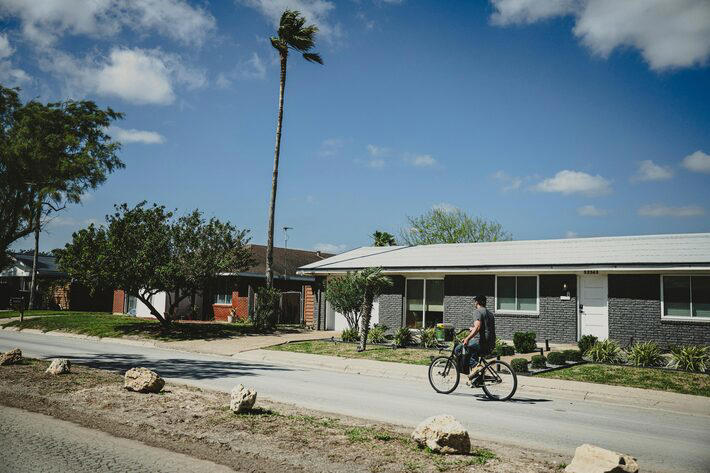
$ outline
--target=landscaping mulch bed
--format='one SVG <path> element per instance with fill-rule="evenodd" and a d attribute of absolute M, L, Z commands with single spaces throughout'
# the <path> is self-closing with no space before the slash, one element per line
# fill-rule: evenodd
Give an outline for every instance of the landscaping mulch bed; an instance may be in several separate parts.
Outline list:
<path fill-rule="evenodd" d="M 356 472 L 446 471 L 493 472 L 551 472 L 563 459 L 557 455 L 480 442 L 472 455 L 450 456 L 439 455 L 417 448 L 409 438 L 409 431 L 395 426 L 303 409 L 290 405 L 258 400 L 256 410 L 249 414 L 237 415 L 229 411 L 229 394 L 168 383 L 161 394 L 142 394 L 125 391 L 122 387 L 122 377 L 116 373 L 73 365 L 71 374 L 54 376 L 43 373 L 49 362 L 28 360 L 20 365 L 0 366 L 0 404 L 21 408 L 50 415 L 88 427 L 226 465 L 238 471 L 264 472 L 303 471 Z"/>

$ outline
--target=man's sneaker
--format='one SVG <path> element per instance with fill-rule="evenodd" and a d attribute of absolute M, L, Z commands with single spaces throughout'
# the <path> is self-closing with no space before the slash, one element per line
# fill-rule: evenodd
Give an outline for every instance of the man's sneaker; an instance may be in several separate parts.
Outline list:
<path fill-rule="evenodd" d="M 474 379 L 477 378 L 483 367 L 481 364 L 479 364 L 471 368 L 470 374 L 468 374 L 469 381 Z"/>

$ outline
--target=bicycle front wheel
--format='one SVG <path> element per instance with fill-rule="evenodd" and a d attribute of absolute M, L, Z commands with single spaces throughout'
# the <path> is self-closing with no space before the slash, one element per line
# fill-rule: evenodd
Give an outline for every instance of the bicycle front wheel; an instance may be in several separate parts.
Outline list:
<path fill-rule="evenodd" d="M 517 388 L 517 376 L 509 365 L 502 361 L 497 360 L 490 363 L 483 372 L 482 383 L 482 388 L 489 399 L 494 400 L 505 401 L 511 398 L 514 394 Z"/>
<path fill-rule="evenodd" d="M 457 366 L 451 358 L 442 356 L 434 359 L 430 365 L 428 375 L 430 383 L 434 390 L 439 393 L 448 394 L 454 391 L 459 384 L 460 376 Z"/>

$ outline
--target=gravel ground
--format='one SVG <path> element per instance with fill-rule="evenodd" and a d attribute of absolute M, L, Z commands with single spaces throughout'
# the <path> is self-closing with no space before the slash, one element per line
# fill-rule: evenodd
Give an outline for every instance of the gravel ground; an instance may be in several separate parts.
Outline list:
<path fill-rule="evenodd" d="M 553 471 L 563 459 L 556 455 L 485 442 L 473 455 L 448 456 L 436 455 L 417 448 L 409 438 L 409 430 L 392 425 L 372 423 L 358 419 L 299 408 L 291 405 L 258 400 L 258 410 L 248 415 L 235 415 L 228 408 L 228 394 L 167 383 L 163 393 L 157 395 L 128 392 L 122 389 L 122 377 L 114 373 L 74 365 L 70 375 L 52 376 L 44 373 L 47 362 L 31 361 L 27 364 L 0 367 L 0 404 L 16 407 L 46 414 L 113 435 L 135 440 L 227 466 L 236 471 L 275 473 L 292 472 L 427 472 L 451 471 L 466 472 L 522 472 L 539 473 Z M 33 438 L 30 431 L 9 434 L 14 438 Z M 33 447 L 23 454 L 29 461 L 37 449 Z M 201 471 L 193 468 L 167 468 L 171 471 Z M 107 471 L 101 467 L 90 467 L 88 471 Z M 41 437 L 31 443 L 41 445 L 43 441 Z M 8 471 L 44 471 L 12 469 Z M 128 468 L 140 472 L 141 468 Z"/>
<path fill-rule="evenodd" d="M 46 473 L 143 472 L 162 472 L 169 473 L 178 471 L 227 473 L 234 470 L 208 461 L 200 460 L 181 454 L 158 448 L 148 446 L 140 442 L 112 436 L 102 432 L 81 427 L 75 424 L 44 415 L 8 407 L 0 407 L 0 442 L 3 460 L 0 464 L 0 473 Z"/>

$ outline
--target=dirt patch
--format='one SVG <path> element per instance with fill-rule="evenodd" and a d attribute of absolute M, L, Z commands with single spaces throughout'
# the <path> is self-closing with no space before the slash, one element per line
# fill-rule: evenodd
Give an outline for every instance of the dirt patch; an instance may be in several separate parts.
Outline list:
<path fill-rule="evenodd" d="M 398 427 L 304 409 L 290 405 L 257 400 L 258 409 L 248 415 L 235 415 L 229 409 L 228 394 L 168 383 L 162 394 L 140 394 L 122 390 L 122 376 L 115 373 L 73 365 L 70 375 L 53 376 L 43 373 L 49 362 L 29 360 L 22 365 L 0 367 L 0 403 L 50 415 L 88 427 L 226 465 L 238 471 L 260 472 L 307 471 L 351 472 L 451 471 L 488 472 L 554 472 L 563 458 L 547 453 L 528 451 L 487 443 L 466 456 L 442 456 L 417 448 L 409 438 L 409 432 Z"/>

